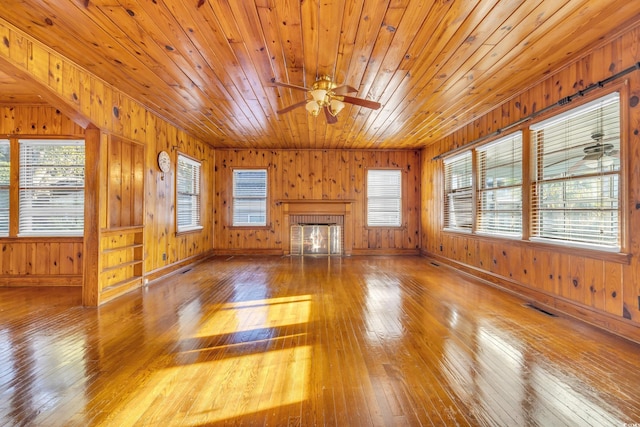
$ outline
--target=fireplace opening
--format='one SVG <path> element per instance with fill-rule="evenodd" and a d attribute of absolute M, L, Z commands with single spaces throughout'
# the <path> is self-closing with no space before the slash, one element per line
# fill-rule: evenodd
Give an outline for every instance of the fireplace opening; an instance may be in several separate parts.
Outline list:
<path fill-rule="evenodd" d="M 303 223 L 291 226 L 290 235 L 291 240 L 290 245 L 292 255 L 342 255 L 342 226 L 339 224 L 329 224 Z"/>

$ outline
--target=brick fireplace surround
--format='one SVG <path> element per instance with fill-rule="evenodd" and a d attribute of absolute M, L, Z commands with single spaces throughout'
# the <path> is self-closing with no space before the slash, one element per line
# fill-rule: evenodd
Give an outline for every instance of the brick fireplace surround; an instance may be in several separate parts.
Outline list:
<path fill-rule="evenodd" d="M 352 222 L 351 211 L 353 200 L 320 200 L 300 199 L 298 200 L 282 200 L 278 202 L 282 204 L 284 213 L 284 231 L 283 242 L 285 255 L 290 255 L 291 251 L 290 244 L 290 233 L 291 225 L 298 225 L 298 218 L 295 216 L 304 216 L 303 222 L 322 223 L 341 223 L 343 227 L 343 256 L 351 256 L 353 234 L 352 229 Z"/>

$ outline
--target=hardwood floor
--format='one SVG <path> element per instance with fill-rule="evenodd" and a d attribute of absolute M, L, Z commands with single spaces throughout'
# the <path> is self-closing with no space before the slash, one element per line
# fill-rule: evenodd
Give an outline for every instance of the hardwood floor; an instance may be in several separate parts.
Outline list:
<path fill-rule="evenodd" d="M 21 426 L 236 425 L 440 426 L 459 425 L 542 426 L 617 426 L 640 422 L 640 346 L 562 316 L 552 317 L 525 306 L 524 301 L 417 257 L 360 257 L 340 258 L 237 257 L 212 259 L 96 309 L 80 307 L 79 289 L 0 288 L 0 424 Z"/>

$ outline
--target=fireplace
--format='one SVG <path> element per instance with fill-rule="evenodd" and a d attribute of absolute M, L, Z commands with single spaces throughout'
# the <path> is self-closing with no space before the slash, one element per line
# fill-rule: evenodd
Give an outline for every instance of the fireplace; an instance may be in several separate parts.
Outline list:
<path fill-rule="evenodd" d="M 351 206 L 354 200 L 318 200 L 302 199 L 294 200 L 288 199 L 276 201 L 283 207 L 284 221 L 283 245 L 285 254 L 296 255 L 319 254 L 328 255 L 339 255 L 350 256 L 352 245 L 352 231 Z M 327 242 L 326 249 L 319 244 L 318 237 Z"/>
<path fill-rule="evenodd" d="M 290 245 L 290 251 L 291 255 L 342 255 L 342 227 L 338 224 L 299 224 L 291 226 L 290 235 L 291 240 Z"/>

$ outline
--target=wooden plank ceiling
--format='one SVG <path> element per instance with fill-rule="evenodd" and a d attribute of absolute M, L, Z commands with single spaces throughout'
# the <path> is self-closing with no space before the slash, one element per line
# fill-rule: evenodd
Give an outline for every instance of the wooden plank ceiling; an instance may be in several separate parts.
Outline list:
<path fill-rule="evenodd" d="M 0 105 L 6 105 L 23 104 L 36 105 L 45 104 L 45 102 L 40 95 L 36 93 L 34 89 L 29 87 L 24 82 L 20 82 L 9 75 L 5 74 L 0 69 Z"/>
<path fill-rule="evenodd" d="M 640 19 L 640 0 L 480 0 L 476 1 L 372 0 L 3 0 L 0 4 L 1 17 L 124 92 L 179 127 L 217 147 L 258 148 L 415 148 L 424 146 L 489 110 L 595 43 L 604 36 Z M 327 124 L 325 116 L 311 117 L 302 106 L 282 115 L 277 110 L 305 100 L 306 92 L 274 85 L 273 80 L 309 88 L 320 75 L 359 90 L 352 95 L 382 103 L 378 111 L 349 104 L 340 114 L 336 124 Z M 22 89 L 9 89 L 11 78 L 0 74 L 1 103 L 22 97 L 25 102 L 37 102 L 37 94 L 23 93 Z"/>

